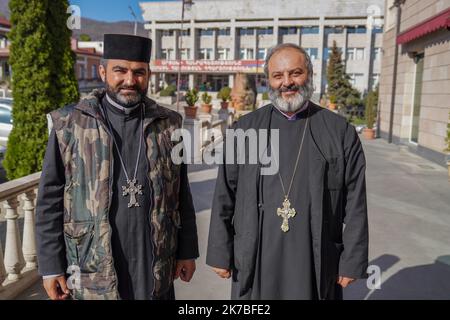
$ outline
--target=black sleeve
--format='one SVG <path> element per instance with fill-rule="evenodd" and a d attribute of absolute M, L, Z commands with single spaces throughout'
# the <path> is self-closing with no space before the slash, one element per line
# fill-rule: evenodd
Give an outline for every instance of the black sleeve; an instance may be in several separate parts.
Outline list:
<path fill-rule="evenodd" d="M 181 227 L 178 233 L 178 242 L 177 259 L 183 260 L 199 258 L 198 240 L 195 211 L 194 207 L 188 179 L 187 165 L 182 162 L 180 172 L 180 181 L 179 204 L 181 223 Z"/>
<path fill-rule="evenodd" d="M 365 176 L 366 162 L 362 146 L 358 136 L 353 126 L 348 125 L 345 137 L 344 147 L 346 164 L 345 171 L 345 213 L 344 220 L 345 226 L 343 234 L 343 239 L 344 249 L 341 255 L 339 267 L 339 275 L 354 278 L 367 278 L 368 256 L 368 244 L 369 240 L 368 231 L 368 223 Z"/>
<path fill-rule="evenodd" d="M 235 208 L 235 204 L 238 176 L 238 166 L 236 160 L 231 164 L 226 164 L 226 140 L 223 144 L 223 164 L 219 166 L 212 206 L 208 243 L 206 263 L 211 266 L 226 269 L 230 269 L 233 264 L 233 257 L 234 253 L 233 249 L 234 233 L 233 220 Z M 234 142 L 234 150 L 236 151 L 236 146 Z M 231 129 L 235 129 L 234 125 Z M 234 154 L 236 157 L 236 152 Z"/>
<path fill-rule="evenodd" d="M 59 148 L 56 134 L 53 129 L 50 134 L 45 155 L 38 191 L 36 209 L 36 221 L 35 228 L 36 234 L 37 254 L 39 274 L 43 276 L 47 275 L 64 274 L 66 269 L 65 246 L 63 232 L 64 204 L 64 192 L 65 180 L 64 167 Z"/>

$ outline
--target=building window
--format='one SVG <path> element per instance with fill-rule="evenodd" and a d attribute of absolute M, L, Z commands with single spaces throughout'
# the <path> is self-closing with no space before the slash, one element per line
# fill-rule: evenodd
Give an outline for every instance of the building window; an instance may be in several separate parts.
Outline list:
<path fill-rule="evenodd" d="M 221 60 L 228 60 L 229 58 L 230 49 L 226 48 L 219 48 L 218 51 L 218 59 Z"/>
<path fill-rule="evenodd" d="M 349 80 L 352 86 L 359 88 L 363 87 L 363 84 L 364 74 L 358 73 L 350 73 L 349 75 L 348 73 L 349 79 Z"/>
<path fill-rule="evenodd" d="M 163 30 L 162 32 L 162 36 L 173 36 L 174 34 L 174 30 Z"/>
<path fill-rule="evenodd" d="M 98 78 L 97 69 L 97 65 L 93 64 L 91 67 L 91 71 L 92 79 L 96 79 Z"/>
<path fill-rule="evenodd" d="M 364 60 L 365 58 L 365 49 L 363 48 L 347 48 L 347 60 Z"/>
<path fill-rule="evenodd" d="M 84 65 L 80 65 L 80 80 L 84 80 L 85 78 L 85 67 Z"/>
<path fill-rule="evenodd" d="M 318 58 L 318 48 L 304 48 L 304 49 L 307 53 L 309 56 L 311 60 L 317 60 Z"/>
<path fill-rule="evenodd" d="M 332 48 L 327 48 L 329 47 L 325 48 L 324 47 L 323 54 L 323 60 L 328 60 L 330 55 L 332 51 Z M 337 48 L 338 50 L 341 54 L 341 59 L 342 57 L 342 48 L 338 47 Z"/>
<path fill-rule="evenodd" d="M 181 30 L 180 33 L 181 36 L 190 36 L 190 29 L 185 29 L 187 30 Z"/>
<path fill-rule="evenodd" d="M 374 60 L 378 60 L 381 59 L 381 48 L 379 47 L 377 47 L 373 49 L 373 58 Z"/>
<path fill-rule="evenodd" d="M 379 79 L 380 75 L 378 74 L 372 74 L 371 81 L 371 88 L 373 91 L 379 82 Z"/>
<path fill-rule="evenodd" d="M 212 36 L 213 34 L 213 29 L 200 29 L 200 36 Z"/>
<path fill-rule="evenodd" d="M 297 34 L 298 30 L 298 28 L 296 27 L 281 27 L 279 30 L 280 35 L 293 35 Z"/>
<path fill-rule="evenodd" d="M 200 49 L 200 60 L 213 60 L 213 49 L 209 48 L 202 48 L 204 49 Z"/>
<path fill-rule="evenodd" d="M 347 33 L 352 34 L 365 34 L 366 32 L 366 27 L 362 26 L 357 26 L 359 27 L 347 27 Z"/>
<path fill-rule="evenodd" d="M 326 35 L 327 34 L 342 34 L 343 32 L 343 28 L 341 27 L 326 27 L 324 31 Z"/>
<path fill-rule="evenodd" d="M 259 48 L 258 50 L 257 59 L 260 60 L 264 60 L 266 57 L 267 53 L 267 49 L 265 48 Z"/>
<path fill-rule="evenodd" d="M 257 35 L 269 35 L 273 34 L 273 28 L 271 27 L 267 27 L 269 28 L 261 28 L 257 29 Z"/>
<path fill-rule="evenodd" d="M 247 35 L 254 35 L 254 28 L 240 28 L 239 30 L 239 34 L 240 36 Z"/>
<path fill-rule="evenodd" d="M 243 60 L 250 60 L 254 59 L 254 49 L 244 48 L 240 50 L 240 59 Z"/>
<path fill-rule="evenodd" d="M 230 28 L 226 28 L 224 29 L 218 29 L 218 35 L 221 36 L 229 36 L 230 34 Z"/>
<path fill-rule="evenodd" d="M 383 32 L 383 28 L 381 27 L 376 27 L 372 29 L 372 33 L 375 34 L 382 34 Z"/>
<path fill-rule="evenodd" d="M 189 60 L 190 58 L 190 49 L 185 48 L 180 50 L 181 54 L 181 59 L 184 60 Z"/>
<path fill-rule="evenodd" d="M 166 60 L 173 60 L 174 58 L 174 50 L 172 49 L 162 49 L 161 52 L 161 59 Z"/>
<path fill-rule="evenodd" d="M 301 34 L 319 34 L 319 27 L 317 26 L 314 26 L 310 27 L 301 27 Z"/>

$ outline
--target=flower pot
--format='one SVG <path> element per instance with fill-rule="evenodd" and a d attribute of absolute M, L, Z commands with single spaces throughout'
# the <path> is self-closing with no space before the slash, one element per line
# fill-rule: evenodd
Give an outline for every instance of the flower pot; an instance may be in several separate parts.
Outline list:
<path fill-rule="evenodd" d="M 365 139 L 369 140 L 373 140 L 375 137 L 375 131 L 376 130 L 372 129 L 365 128 L 363 131 L 363 135 Z"/>
<path fill-rule="evenodd" d="M 202 104 L 201 109 L 202 112 L 207 113 L 211 113 L 212 107 L 212 105 L 210 104 Z"/>
<path fill-rule="evenodd" d="M 329 107 L 330 110 L 336 110 L 336 104 L 334 103 L 330 103 L 328 107 Z"/>
<path fill-rule="evenodd" d="M 197 109 L 199 109 L 195 106 L 185 106 L 184 109 L 186 118 L 196 118 Z"/>
<path fill-rule="evenodd" d="M 222 101 L 221 104 L 221 108 L 224 109 L 228 109 L 228 103 L 229 105 L 228 101 Z"/>

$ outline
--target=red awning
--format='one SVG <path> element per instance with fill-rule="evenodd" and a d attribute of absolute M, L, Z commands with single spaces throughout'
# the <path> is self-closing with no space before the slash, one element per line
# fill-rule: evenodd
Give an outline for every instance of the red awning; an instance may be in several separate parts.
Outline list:
<path fill-rule="evenodd" d="M 418 24 L 404 31 L 398 35 L 396 40 L 397 44 L 404 44 L 411 41 L 443 28 L 450 28 L 450 7 L 436 15 Z"/>

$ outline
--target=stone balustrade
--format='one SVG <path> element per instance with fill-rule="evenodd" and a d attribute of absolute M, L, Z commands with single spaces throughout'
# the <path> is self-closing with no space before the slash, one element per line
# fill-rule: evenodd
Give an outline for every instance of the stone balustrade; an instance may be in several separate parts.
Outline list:
<path fill-rule="evenodd" d="M 35 233 L 35 201 L 37 193 L 37 188 L 41 172 L 1 184 L 0 185 L 0 202 L 4 209 L 0 214 L 0 220 L 2 224 L 6 223 L 6 239 L 4 244 L 2 243 L 3 237 L 0 237 L 0 299 L 12 299 L 25 290 L 39 279 L 37 272 L 37 263 Z M 23 218 L 23 229 L 19 229 L 19 220 Z"/>

